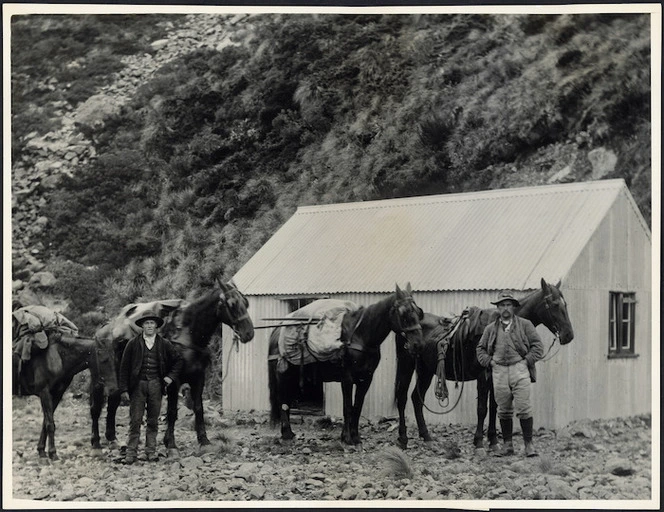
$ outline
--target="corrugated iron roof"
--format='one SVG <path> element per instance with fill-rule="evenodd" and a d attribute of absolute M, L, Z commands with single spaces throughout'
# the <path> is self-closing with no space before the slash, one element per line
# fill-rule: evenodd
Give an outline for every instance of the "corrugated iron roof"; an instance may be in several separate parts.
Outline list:
<path fill-rule="evenodd" d="M 395 283 L 404 286 L 409 281 L 415 291 L 512 289 L 525 290 L 539 287 L 541 277 L 553 282 L 564 277 L 620 193 L 629 193 L 623 179 L 591 182 L 415 197 L 386 200 L 301 207 L 235 275 L 235 283 L 248 295 L 292 294 L 297 295 L 350 292 L 388 292 L 394 290 Z"/>

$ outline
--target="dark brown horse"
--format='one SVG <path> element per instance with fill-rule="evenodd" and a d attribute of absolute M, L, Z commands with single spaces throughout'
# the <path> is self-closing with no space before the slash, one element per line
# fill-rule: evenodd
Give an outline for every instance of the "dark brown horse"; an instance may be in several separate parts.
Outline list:
<path fill-rule="evenodd" d="M 364 400 L 380 358 L 380 346 L 391 331 L 401 334 L 408 349 L 422 342 L 422 332 L 419 321 L 423 313 L 412 299 L 410 282 L 405 291 L 396 286 L 396 292 L 376 303 L 345 314 L 341 327 L 341 338 L 344 346 L 339 349 L 338 357 L 328 361 L 313 362 L 308 364 L 316 365 L 323 382 L 342 382 L 344 427 L 340 439 L 346 444 L 360 444 L 359 422 Z M 281 421 L 281 435 L 283 439 L 291 439 L 295 436 L 290 425 L 290 410 L 292 402 L 299 392 L 298 383 L 301 367 L 281 357 L 278 344 L 281 326 L 271 332 L 269 347 L 268 363 L 271 416 L 273 424 Z M 353 386 L 357 387 L 353 401 Z"/>
<path fill-rule="evenodd" d="M 117 384 L 113 354 L 110 345 L 99 343 L 94 339 L 74 336 L 57 332 L 47 332 L 49 342 L 46 349 L 33 349 L 31 358 L 23 363 L 20 375 L 14 370 L 14 389 L 22 394 L 35 395 L 40 397 L 43 415 L 43 424 L 37 448 L 40 457 L 48 457 L 53 460 L 58 460 L 54 441 L 55 428 L 54 413 L 74 376 L 86 369 L 90 369 L 91 376 L 101 394 L 111 394 L 117 392 Z M 48 438 L 48 451 L 45 450 Z"/>
<path fill-rule="evenodd" d="M 462 336 L 452 336 L 444 361 L 446 379 L 461 381 L 477 380 L 477 425 L 474 437 L 474 445 L 479 448 L 483 446 L 484 419 L 489 411 L 489 423 L 487 434 L 491 450 L 497 446 L 496 416 L 497 410 L 490 370 L 479 365 L 476 354 L 476 347 L 484 328 L 495 317 L 496 309 L 474 310 L 477 325 L 472 328 L 458 329 Z M 405 449 L 408 441 L 405 419 L 405 409 L 408 392 L 413 373 L 417 370 L 417 381 L 411 396 L 420 437 L 426 442 L 432 442 L 423 414 L 423 401 L 433 377 L 437 373 L 438 357 L 437 347 L 440 337 L 432 334 L 447 320 L 442 317 L 426 313 L 422 322 L 423 338 L 422 350 L 417 357 L 413 357 L 405 347 L 405 341 L 397 335 L 397 369 L 395 385 L 395 396 L 399 413 L 399 428 L 398 445 Z M 520 299 L 520 307 L 515 310 L 516 314 L 531 321 L 535 326 L 543 324 L 559 339 L 561 346 L 570 343 L 573 339 L 573 329 L 568 315 L 566 302 L 560 290 L 560 282 L 554 286 L 541 279 L 541 288 Z M 461 318 L 460 322 L 468 322 L 467 318 Z"/>
<path fill-rule="evenodd" d="M 173 299 L 126 305 L 118 315 L 109 322 L 101 326 L 95 333 L 95 340 L 110 347 L 113 357 L 113 362 L 116 378 L 119 382 L 119 369 L 122 355 L 128 341 L 142 331 L 133 321 L 145 310 L 151 310 L 163 318 L 165 322 L 162 333 L 166 331 L 173 332 L 170 324 L 181 321 L 182 313 L 182 307 L 185 301 L 178 299 Z M 92 433 L 91 442 L 93 449 L 101 449 L 99 430 L 99 419 L 105 402 L 107 402 L 107 408 L 105 437 L 112 447 L 117 447 L 116 424 L 116 414 L 121 402 L 121 396 L 120 389 L 106 396 L 103 389 L 92 378 L 90 394 L 90 409 L 92 424 Z"/>
<path fill-rule="evenodd" d="M 185 363 L 177 383 L 168 387 L 167 428 L 164 437 L 164 443 L 169 450 L 177 450 L 174 434 L 174 426 L 177 419 L 178 397 L 179 388 L 183 384 L 189 384 L 195 419 L 195 429 L 200 446 L 210 445 L 205 426 L 202 401 L 206 370 L 210 362 L 211 356 L 208 345 L 213 335 L 223 323 L 229 325 L 242 343 L 247 343 L 254 338 L 254 329 L 252 321 L 247 311 L 248 301 L 231 281 L 202 296 L 177 313 L 175 321 L 165 323 L 161 330 L 162 337 L 170 340 L 180 351 Z M 106 439 L 111 443 L 116 442 L 115 429 L 115 412 L 119 404 L 119 396 L 112 403 L 109 399 L 108 405 Z M 95 425 L 94 416 L 98 419 L 103 403 L 103 396 L 101 403 L 96 406 L 93 412 L 93 430 Z M 98 425 L 97 430 L 93 432 L 92 442 L 99 444 Z M 122 354 L 121 350 L 116 350 L 117 367 Z M 117 349 L 121 340 L 112 340 Z M 108 420 L 108 416 L 112 416 L 112 425 Z"/>

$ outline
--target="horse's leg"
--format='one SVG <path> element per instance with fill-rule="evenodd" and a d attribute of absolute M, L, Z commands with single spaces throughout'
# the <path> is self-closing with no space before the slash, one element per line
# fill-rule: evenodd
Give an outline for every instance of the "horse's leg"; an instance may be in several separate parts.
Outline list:
<path fill-rule="evenodd" d="M 103 405 L 104 399 L 104 391 L 103 386 L 96 386 L 91 382 L 90 389 L 90 411 L 92 426 L 91 444 L 93 449 L 101 449 L 99 429 L 99 419 Z"/>
<path fill-rule="evenodd" d="M 166 410 L 167 425 L 163 440 L 164 444 L 169 452 L 169 455 L 173 451 L 177 451 L 177 447 L 174 435 L 174 429 L 178 414 L 179 386 L 180 382 L 176 382 L 167 387 L 167 412 Z"/>
<path fill-rule="evenodd" d="M 54 440 L 55 425 L 54 420 L 54 411 L 53 402 L 50 389 L 46 388 L 39 393 L 42 407 L 43 417 L 42 433 L 39 440 L 38 449 L 39 457 L 44 458 L 47 456 L 45 449 L 46 447 L 46 443 L 48 440 L 48 457 L 54 460 L 58 460 Z"/>
<path fill-rule="evenodd" d="M 423 414 L 423 408 L 424 398 L 431 383 L 433 377 L 433 373 L 421 365 L 418 369 L 415 388 L 411 394 L 411 398 L 418 427 L 419 436 L 427 443 L 431 443 L 433 440 L 429 433 Z"/>
<path fill-rule="evenodd" d="M 210 445 L 211 443 L 207 437 L 204 419 L 204 414 L 202 397 L 204 384 L 204 374 L 200 377 L 195 379 L 190 382 L 191 388 L 191 394 L 193 401 L 195 421 L 195 428 L 197 435 L 198 442 L 200 446 Z"/>
<path fill-rule="evenodd" d="M 112 448 L 117 447 L 116 418 L 116 414 L 121 402 L 121 393 L 119 391 L 109 394 L 107 400 L 107 406 L 106 425 L 105 438 L 110 443 Z"/>
<path fill-rule="evenodd" d="M 396 401 L 399 415 L 398 444 L 402 449 L 406 449 L 408 442 L 405 414 L 405 408 L 407 404 L 408 394 L 408 390 L 415 367 L 413 358 L 406 354 L 402 355 L 398 353 L 397 362 L 397 372 L 395 388 Z"/>
<path fill-rule="evenodd" d="M 351 379 L 347 377 L 343 377 L 341 382 L 343 401 L 343 409 L 344 423 L 341 436 L 341 441 L 347 444 L 353 444 L 353 440 L 351 434 L 351 424 L 353 411 L 352 404 L 352 391 L 353 383 Z"/>
<path fill-rule="evenodd" d="M 490 449 L 498 449 L 498 439 L 496 427 L 497 408 L 497 404 L 495 397 L 493 385 L 493 381 L 490 376 L 487 383 L 487 387 L 489 388 L 489 416 L 488 437 Z"/>
<path fill-rule="evenodd" d="M 370 377 L 359 380 L 356 384 L 355 399 L 351 408 L 352 412 L 350 423 L 351 444 L 361 444 L 361 438 L 359 432 L 359 422 L 361 415 L 364 400 L 372 380 L 372 378 Z"/>
<path fill-rule="evenodd" d="M 474 446 L 477 448 L 483 448 L 483 429 L 484 423 L 487 413 L 487 404 L 489 396 L 489 388 L 488 384 L 489 380 L 486 376 L 488 372 L 484 370 L 480 372 L 480 373 L 477 379 L 477 424 L 474 439 Z"/>
<path fill-rule="evenodd" d="M 278 400 L 280 408 L 281 437 L 285 440 L 292 440 L 295 436 L 290 425 L 290 410 L 292 402 L 292 394 L 291 392 L 294 388 L 294 378 L 293 367 L 291 365 L 284 373 L 277 372 L 277 380 Z"/>

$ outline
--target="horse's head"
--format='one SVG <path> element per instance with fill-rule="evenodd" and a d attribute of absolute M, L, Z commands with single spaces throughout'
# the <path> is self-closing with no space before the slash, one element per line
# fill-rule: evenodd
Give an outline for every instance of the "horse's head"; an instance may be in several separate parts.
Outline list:
<path fill-rule="evenodd" d="M 219 294 L 218 309 L 221 315 L 223 322 L 232 327 L 234 331 L 239 337 L 243 344 L 252 340 L 254 336 L 254 326 L 248 311 L 248 301 L 232 281 L 226 284 L 219 282 L 221 289 Z"/>
<path fill-rule="evenodd" d="M 538 313 L 544 324 L 547 328 L 559 338 L 561 346 L 567 344 L 573 340 L 574 334 L 567 310 L 567 304 L 559 288 L 561 283 L 560 281 L 555 285 L 548 284 L 542 277 L 541 284 L 543 299 L 538 308 Z"/>
<path fill-rule="evenodd" d="M 396 292 L 395 299 L 390 311 L 390 317 L 391 327 L 394 332 L 402 336 L 406 339 L 405 348 L 411 355 L 416 356 L 421 351 L 423 344 L 422 328 L 420 322 L 424 315 L 423 310 L 419 308 L 412 297 L 412 292 L 410 283 L 408 283 L 405 292 L 396 284 Z"/>

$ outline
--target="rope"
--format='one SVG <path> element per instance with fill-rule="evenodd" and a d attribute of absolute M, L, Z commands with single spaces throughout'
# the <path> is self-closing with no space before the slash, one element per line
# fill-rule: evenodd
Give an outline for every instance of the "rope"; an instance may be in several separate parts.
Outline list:
<path fill-rule="evenodd" d="M 229 373 L 228 371 L 230 364 L 231 355 L 233 351 L 232 348 L 235 347 L 237 353 L 239 350 L 239 335 L 234 331 L 233 339 L 231 349 L 228 354 L 228 358 L 226 362 L 226 369 L 223 375 L 220 384 L 222 386 Z M 223 345 L 223 338 L 222 340 L 222 347 Z"/>
<path fill-rule="evenodd" d="M 458 405 L 463 394 L 465 384 L 464 375 L 464 354 L 462 341 L 459 341 L 459 348 L 460 354 L 459 358 L 454 357 L 453 362 L 458 364 L 453 365 L 456 383 L 456 388 L 458 388 L 458 375 L 457 370 L 459 361 L 460 359 L 461 389 L 455 402 L 449 409 L 445 409 L 449 404 L 449 395 L 443 399 L 438 399 L 439 406 L 445 410 L 439 411 L 435 411 L 428 407 L 421 395 L 419 388 L 416 383 L 416 390 L 419 398 L 424 408 L 433 414 L 440 415 L 450 414 Z M 467 319 L 467 315 L 462 314 L 446 334 L 444 338 L 451 337 L 457 330 L 461 321 Z M 451 347 L 454 351 L 454 346 Z M 444 365 L 444 359 L 442 363 Z"/>

